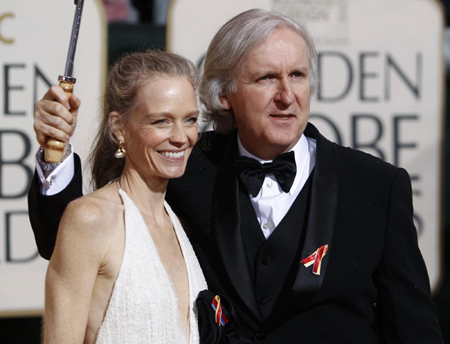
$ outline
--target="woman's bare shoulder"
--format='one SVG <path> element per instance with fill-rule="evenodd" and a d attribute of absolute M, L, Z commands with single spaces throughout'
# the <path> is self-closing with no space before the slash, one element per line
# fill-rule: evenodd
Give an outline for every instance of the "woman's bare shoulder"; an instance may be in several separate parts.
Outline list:
<path fill-rule="evenodd" d="M 124 226 L 123 217 L 123 208 L 120 197 L 117 192 L 117 186 L 111 185 L 85 196 L 70 203 L 67 207 L 63 215 L 58 231 L 55 248 L 51 261 L 52 267 L 61 270 L 73 265 L 76 261 L 75 267 L 82 267 L 86 269 L 90 266 L 98 269 L 109 261 L 109 253 L 116 247 L 123 247 L 123 241 Z"/>
<path fill-rule="evenodd" d="M 69 203 L 63 215 L 61 222 L 61 227 L 66 227 L 71 228 L 76 227 L 78 231 L 84 231 L 95 227 L 97 233 L 101 234 L 101 232 L 110 230 L 115 228 L 119 221 L 123 216 L 123 206 L 115 184 L 110 184 L 89 194 Z"/>

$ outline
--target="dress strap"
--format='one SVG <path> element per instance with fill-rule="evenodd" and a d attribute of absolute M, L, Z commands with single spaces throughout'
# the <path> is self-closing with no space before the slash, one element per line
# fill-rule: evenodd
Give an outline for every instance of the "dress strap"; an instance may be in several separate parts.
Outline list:
<path fill-rule="evenodd" d="M 122 203 L 125 205 L 126 200 L 124 198 L 128 197 L 128 196 L 125 191 L 121 188 L 119 181 L 118 179 L 116 182 L 118 189 L 117 191 L 122 200 Z"/>

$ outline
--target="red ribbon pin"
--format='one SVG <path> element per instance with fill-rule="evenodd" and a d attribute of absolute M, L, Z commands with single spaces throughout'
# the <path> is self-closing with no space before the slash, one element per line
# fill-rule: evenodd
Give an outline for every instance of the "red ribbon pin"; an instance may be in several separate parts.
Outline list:
<path fill-rule="evenodd" d="M 324 245 L 319 248 L 312 254 L 306 258 L 302 260 L 301 261 L 301 262 L 306 268 L 313 264 L 315 264 L 313 266 L 312 273 L 316 275 L 320 275 L 321 264 L 323 258 L 326 254 L 328 250 L 328 245 Z"/>
<path fill-rule="evenodd" d="M 228 319 L 226 318 L 225 314 L 223 314 L 221 302 L 220 298 L 217 294 L 212 301 L 211 305 L 212 307 L 215 311 L 215 319 L 216 323 L 220 326 L 223 326 L 227 324 L 228 323 Z"/>

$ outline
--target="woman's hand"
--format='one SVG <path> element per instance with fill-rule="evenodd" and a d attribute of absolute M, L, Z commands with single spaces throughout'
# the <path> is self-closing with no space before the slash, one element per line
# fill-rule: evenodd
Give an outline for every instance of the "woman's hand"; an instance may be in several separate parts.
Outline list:
<path fill-rule="evenodd" d="M 42 99 L 35 104 L 34 121 L 34 128 L 37 140 L 41 146 L 45 146 L 46 143 L 49 137 L 65 142 L 69 140 L 75 129 L 77 121 L 78 110 L 82 102 L 74 95 L 69 98 L 68 99 L 61 87 L 54 85 L 47 92 Z"/>

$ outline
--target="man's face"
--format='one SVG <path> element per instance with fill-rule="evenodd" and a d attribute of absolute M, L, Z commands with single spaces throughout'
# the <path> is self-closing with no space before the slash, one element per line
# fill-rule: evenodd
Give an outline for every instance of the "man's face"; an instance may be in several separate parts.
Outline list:
<path fill-rule="evenodd" d="M 310 106 L 310 89 L 308 51 L 304 39 L 296 33 L 286 28 L 277 28 L 265 42 L 251 50 L 247 57 L 242 73 L 237 82 L 237 91 L 221 98 L 222 105 L 227 109 L 232 109 L 236 120 L 239 136 L 245 148 L 252 154 L 264 160 L 270 160 L 282 153 L 291 149 L 299 140 L 307 124 Z"/>

